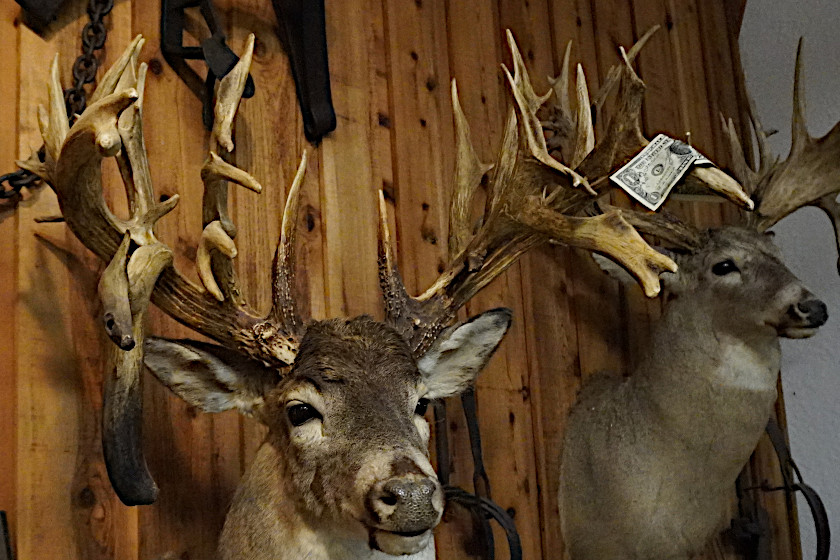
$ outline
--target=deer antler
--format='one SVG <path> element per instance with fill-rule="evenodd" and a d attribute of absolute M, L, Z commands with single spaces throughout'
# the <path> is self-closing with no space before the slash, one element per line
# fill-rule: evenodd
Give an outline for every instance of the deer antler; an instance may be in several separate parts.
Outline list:
<path fill-rule="evenodd" d="M 553 86 L 560 95 L 562 123 L 554 127 L 554 142 L 569 159 L 568 165 L 549 155 L 542 125 L 535 115 L 549 96 L 536 96 L 512 34 L 508 31 L 508 40 L 513 57 L 513 75 L 503 66 L 515 103 L 510 112 L 496 163 L 492 166 L 481 163 L 475 154 L 453 80 L 452 94 L 457 146 L 456 168 L 450 213 L 449 263 L 436 282 L 417 298 L 408 296 L 395 264 L 386 216 L 384 198 L 380 196 L 380 275 L 388 319 L 409 339 L 416 354 L 422 353 L 466 301 L 531 248 L 549 240 L 603 253 L 624 266 L 638 279 L 649 297 L 659 293 L 659 272 L 677 269 L 673 261 L 649 247 L 618 208 L 596 217 L 576 216 L 591 205 L 597 192 L 606 188 L 606 175 L 618 165 L 622 164 L 647 143 L 638 125 L 644 88 L 625 54 L 624 65 L 614 72 L 619 89 L 613 118 L 602 141 L 595 147 L 588 92 L 582 67 L 577 70 L 577 111 L 572 115 L 568 98 L 563 96 L 568 84 L 568 49 L 563 73 Z M 484 175 L 489 174 L 487 201 L 481 226 L 472 234 L 470 204 Z M 735 193 L 734 181 L 728 178 L 727 186 Z M 560 129 L 568 131 L 566 135 L 556 133 Z"/>
<path fill-rule="evenodd" d="M 173 267 L 172 251 L 155 237 L 154 224 L 177 205 L 178 194 L 158 204 L 155 200 L 142 129 L 142 101 L 147 65 L 137 63 L 143 40 L 139 35 L 103 78 L 88 107 L 69 130 L 67 125 L 56 62 L 51 69 L 49 109 L 39 108 L 39 118 L 46 149 L 46 162 L 30 166 L 56 190 L 65 222 L 86 247 L 108 263 L 99 285 L 106 331 L 115 343 L 109 350 L 110 375 L 105 385 L 103 443 L 111 482 L 121 499 L 128 504 L 152 503 L 158 491 L 145 465 L 140 445 L 144 323 L 150 300 L 176 320 L 228 347 L 234 348 L 270 366 L 289 366 L 293 361 L 301 333 L 301 324 L 292 297 L 294 257 L 293 245 L 299 190 L 306 162 L 305 155 L 289 195 L 273 270 L 273 306 L 267 318 L 259 315 L 246 303 L 239 289 L 232 261 L 236 255 L 235 228 L 227 213 L 227 191 L 230 181 L 260 193 L 261 186 L 251 175 L 224 160 L 233 148 L 231 129 L 251 63 L 254 38 L 249 36 L 245 54 L 217 88 L 216 124 L 211 137 L 210 152 L 200 174 L 205 187 L 202 234 L 196 264 L 202 287 L 191 282 Z M 115 216 L 106 205 L 102 194 L 101 159 L 115 156 L 125 186 L 130 216 L 126 221 Z"/>
<path fill-rule="evenodd" d="M 729 137 L 734 169 L 738 178 L 752 195 L 756 203 L 756 210 L 749 218 L 749 224 L 760 231 L 766 230 L 793 211 L 805 206 L 814 206 L 823 210 L 832 221 L 840 248 L 840 206 L 835 200 L 840 192 L 840 122 L 821 138 L 814 138 L 808 133 L 805 117 L 804 99 L 801 90 L 802 56 L 803 42 L 800 38 L 796 58 L 793 92 L 793 107 L 790 154 L 781 163 L 778 158 L 769 156 L 766 144 L 767 134 L 761 125 L 756 113 L 754 104 L 750 100 L 750 118 L 757 142 L 759 163 L 753 168 L 747 162 L 732 119 L 724 120 L 724 127 Z"/>

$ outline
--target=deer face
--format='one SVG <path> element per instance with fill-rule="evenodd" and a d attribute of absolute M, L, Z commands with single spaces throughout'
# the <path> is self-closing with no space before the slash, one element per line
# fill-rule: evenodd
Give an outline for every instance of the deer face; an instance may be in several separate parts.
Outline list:
<path fill-rule="evenodd" d="M 443 512 L 443 492 L 428 459 L 429 426 L 423 417 L 429 400 L 458 394 L 472 383 L 504 335 L 511 319 L 509 310 L 493 310 L 443 332 L 425 355 L 416 361 L 407 344 L 393 328 L 366 317 L 315 322 L 307 328 L 291 371 L 283 376 L 219 347 L 195 342 L 152 339 L 146 343 L 146 365 L 166 385 L 190 403 L 212 412 L 233 408 L 258 417 L 269 427 L 268 444 L 280 449 L 283 465 L 278 465 L 276 481 L 305 516 L 327 524 L 338 533 L 354 535 L 374 548 L 393 555 L 413 554 L 427 547 Z"/>
<path fill-rule="evenodd" d="M 828 316 L 825 304 L 814 296 L 782 262 L 779 250 L 773 243 L 771 235 L 740 227 L 725 227 L 709 231 L 707 241 L 702 248 L 690 254 L 677 256 L 679 271 L 666 279 L 666 287 L 673 295 L 690 294 L 692 304 L 699 306 L 722 322 L 736 329 L 768 328 L 774 330 L 779 337 L 804 338 L 813 335 L 826 321 Z"/>

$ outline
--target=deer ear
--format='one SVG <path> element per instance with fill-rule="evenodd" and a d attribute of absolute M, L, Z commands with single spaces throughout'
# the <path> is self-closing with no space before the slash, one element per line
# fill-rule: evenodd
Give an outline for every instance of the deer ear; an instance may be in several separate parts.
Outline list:
<path fill-rule="evenodd" d="M 145 365 L 162 383 L 188 403 L 207 412 L 215 413 L 234 408 L 248 416 L 256 414 L 264 403 L 264 396 L 278 381 L 277 372 L 256 363 L 239 354 L 220 346 L 188 340 L 176 341 L 150 337 L 145 343 Z"/>
<path fill-rule="evenodd" d="M 501 308 L 488 311 L 443 331 L 432 346 L 417 362 L 427 389 L 425 398 L 434 399 L 452 396 L 460 393 L 469 387 L 486 364 L 496 349 L 510 326 L 512 312 L 508 309 Z"/>

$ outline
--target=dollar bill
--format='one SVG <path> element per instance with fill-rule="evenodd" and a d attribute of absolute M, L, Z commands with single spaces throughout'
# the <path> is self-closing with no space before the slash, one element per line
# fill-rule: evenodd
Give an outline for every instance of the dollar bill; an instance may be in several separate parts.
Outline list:
<path fill-rule="evenodd" d="M 636 200 L 649 209 L 655 211 L 663 204 L 673 187 L 693 165 L 711 165 L 712 163 L 693 147 L 681 141 L 659 134 L 629 162 L 611 176 L 611 180 L 617 184 Z"/>

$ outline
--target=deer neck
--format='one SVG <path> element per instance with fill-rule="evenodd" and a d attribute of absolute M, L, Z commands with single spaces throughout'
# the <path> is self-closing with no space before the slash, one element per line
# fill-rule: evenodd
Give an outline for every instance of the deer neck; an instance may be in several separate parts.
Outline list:
<path fill-rule="evenodd" d="M 300 501 L 289 492 L 282 454 L 277 445 L 269 439 L 259 449 L 252 465 L 246 472 L 235 494 L 219 541 L 218 552 L 219 560 L 230 560 L 244 558 L 252 560 L 298 560 L 302 558 L 309 560 L 396 560 L 394 556 L 370 549 L 364 535 L 343 533 L 337 530 L 334 523 L 316 518 L 302 509 Z M 434 543 L 415 555 L 398 557 L 405 560 L 435 560 Z"/>
<path fill-rule="evenodd" d="M 780 347 L 775 331 L 768 328 L 744 328 L 716 318 L 700 305 L 688 299 L 671 302 L 654 332 L 649 350 L 632 377 L 644 406 L 651 408 L 651 416 L 665 435 L 682 441 L 686 449 L 694 449 L 709 461 L 708 468 L 734 469 L 736 474 L 753 449 L 767 422 L 776 398 L 776 383 L 780 362 Z"/>

